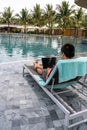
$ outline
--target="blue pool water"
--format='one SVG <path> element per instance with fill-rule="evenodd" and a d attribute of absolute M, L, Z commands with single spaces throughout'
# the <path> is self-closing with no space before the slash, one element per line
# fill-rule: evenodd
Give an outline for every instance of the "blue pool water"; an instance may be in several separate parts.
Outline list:
<path fill-rule="evenodd" d="M 60 49 L 62 45 L 62 43 L 67 43 L 65 42 L 73 43 L 75 46 L 76 50 L 76 54 L 83 55 L 87 55 L 87 45 L 78 44 L 80 43 L 82 39 L 78 39 L 67 37 L 63 37 L 61 40 L 61 37 L 53 37 L 33 35 L 23 35 L 25 36 L 17 34 L 15 35 L 2 34 L 1 36 L 0 34 L 0 63 L 5 62 L 24 60 L 28 59 L 29 60 L 33 60 L 37 58 L 37 57 L 48 56 L 57 55 L 55 56 L 60 56 Z"/>

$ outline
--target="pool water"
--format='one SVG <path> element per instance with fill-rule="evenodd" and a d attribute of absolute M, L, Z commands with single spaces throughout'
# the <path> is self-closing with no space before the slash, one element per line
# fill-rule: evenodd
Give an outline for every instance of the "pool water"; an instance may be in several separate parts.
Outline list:
<path fill-rule="evenodd" d="M 87 45 L 78 44 L 80 43 L 82 39 L 77 39 L 69 37 L 61 37 L 63 38 L 59 37 L 44 36 L 34 35 L 24 35 L 24 36 L 21 34 L 14 34 L 16 35 L 8 34 L 3 34 L 1 35 L 0 36 L 0 63 L 4 62 L 8 62 L 24 60 L 33 60 L 39 57 L 46 56 L 51 56 L 53 55 L 61 57 L 60 56 L 60 51 L 62 44 L 63 43 L 70 42 L 68 43 L 73 43 L 75 46 L 76 50 L 76 54 L 83 55 L 87 55 Z"/>

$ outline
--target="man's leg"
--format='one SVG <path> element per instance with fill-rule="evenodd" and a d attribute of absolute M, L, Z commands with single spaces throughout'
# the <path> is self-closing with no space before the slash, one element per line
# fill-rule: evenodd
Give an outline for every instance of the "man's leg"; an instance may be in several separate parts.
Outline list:
<path fill-rule="evenodd" d="M 40 65 L 37 61 L 33 63 L 34 65 L 34 69 L 40 74 L 44 73 L 43 72 L 43 67 L 44 66 Z"/>
<path fill-rule="evenodd" d="M 36 69 L 38 73 L 38 74 L 42 75 L 43 73 L 43 68 L 38 68 Z"/>

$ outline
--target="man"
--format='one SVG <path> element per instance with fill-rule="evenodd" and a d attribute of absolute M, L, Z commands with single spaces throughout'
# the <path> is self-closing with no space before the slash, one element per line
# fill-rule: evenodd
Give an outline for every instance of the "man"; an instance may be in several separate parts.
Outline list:
<path fill-rule="evenodd" d="M 75 53 L 75 47 L 71 44 L 68 43 L 64 44 L 61 48 L 61 59 L 70 59 L 74 57 Z M 53 68 L 52 66 L 52 68 L 48 68 L 45 70 L 44 71 L 43 66 L 38 63 L 38 61 L 36 61 L 32 64 L 34 64 L 34 69 L 41 75 L 45 75 L 43 76 L 45 79 L 46 81 L 49 76 Z"/>

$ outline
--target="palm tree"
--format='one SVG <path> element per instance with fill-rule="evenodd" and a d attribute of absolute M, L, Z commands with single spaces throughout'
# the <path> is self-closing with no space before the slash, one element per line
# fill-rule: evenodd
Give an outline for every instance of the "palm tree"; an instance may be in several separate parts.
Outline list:
<path fill-rule="evenodd" d="M 44 14 L 44 18 L 46 26 L 48 26 L 51 30 L 51 35 L 52 33 L 52 29 L 55 23 L 56 17 L 56 13 L 53 9 L 53 6 L 49 4 L 47 4 L 45 9 L 46 9 Z"/>
<path fill-rule="evenodd" d="M 65 29 L 70 26 L 70 25 L 72 21 L 72 14 L 74 14 L 75 10 L 72 8 L 74 8 L 73 4 L 70 8 L 69 2 L 64 1 L 63 0 L 62 5 L 57 5 L 56 10 L 57 8 L 58 13 L 57 11 L 58 19 L 57 18 L 60 29 L 61 27 L 62 29 L 64 34 L 64 29 Z"/>
<path fill-rule="evenodd" d="M 83 21 L 84 12 L 82 8 L 78 8 L 77 11 L 76 10 L 73 18 L 73 24 L 75 28 L 75 36 L 79 35 L 78 34 L 78 29 L 82 27 Z"/>
<path fill-rule="evenodd" d="M 39 4 L 36 4 L 33 9 L 32 11 L 31 9 L 32 15 L 31 13 L 32 17 L 32 24 L 34 24 L 36 26 L 41 26 L 43 21 L 42 22 L 42 17 L 43 11 L 40 6 Z"/>
<path fill-rule="evenodd" d="M 87 15 L 86 13 L 83 17 L 83 23 L 82 24 L 84 28 L 87 28 Z"/>
<path fill-rule="evenodd" d="M 0 14 L 2 15 L 1 18 L 3 23 L 7 23 L 8 25 L 8 32 L 10 32 L 10 28 L 9 25 L 10 25 L 12 21 L 14 16 L 13 17 L 13 12 L 10 7 L 8 7 L 3 10 L 5 11 Z"/>
<path fill-rule="evenodd" d="M 29 18 L 29 14 L 27 9 L 25 8 L 26 9 L 22 9 L 20 12 L 20 14 L 16 14 L 17 17 L 19 17 L 21 24 L 24 25 L 24 33 L 26 33 L 26 28 Z"/>

